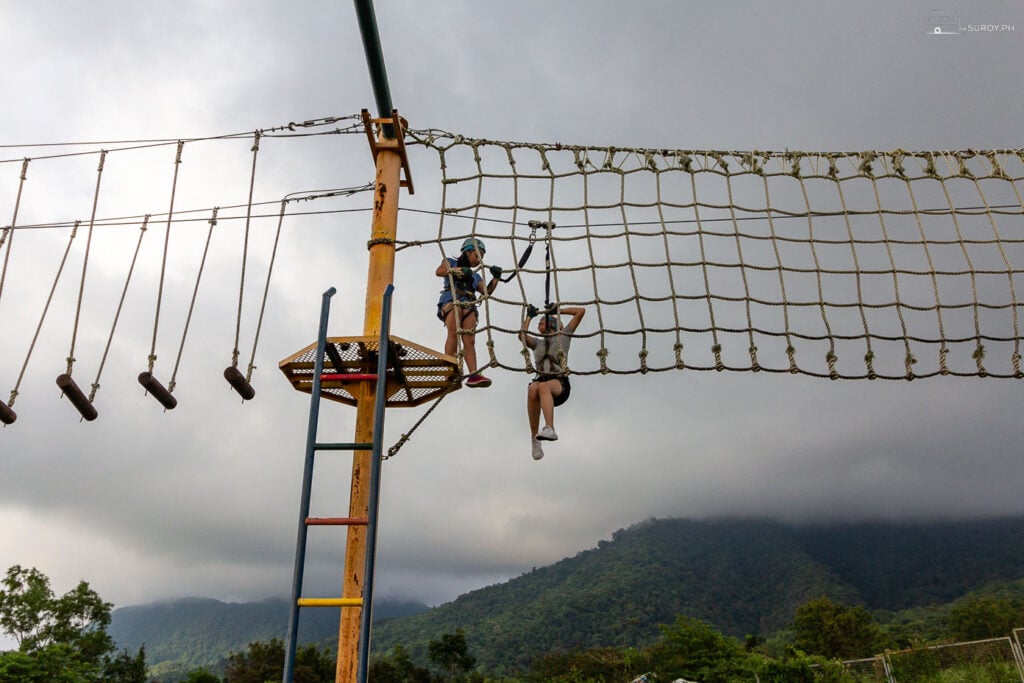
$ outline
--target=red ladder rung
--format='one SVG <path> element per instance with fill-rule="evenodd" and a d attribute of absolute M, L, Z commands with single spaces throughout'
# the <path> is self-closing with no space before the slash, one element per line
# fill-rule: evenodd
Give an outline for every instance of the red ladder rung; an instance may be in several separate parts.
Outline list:
<path fill-rule="evenodd" d="M 307 526 L 318 526 L 322 525 L 329 526 L 364 526 L 368 524 L 368 518 L 348 517 L 307 517 L 305 521 Z"/>

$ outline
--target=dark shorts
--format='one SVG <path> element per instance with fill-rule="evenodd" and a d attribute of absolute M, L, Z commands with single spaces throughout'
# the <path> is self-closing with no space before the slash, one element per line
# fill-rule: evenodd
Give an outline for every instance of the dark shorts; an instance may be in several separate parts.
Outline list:
<path fill-rule="evenodd" d="M 546 375 L 539 375 L 530 383 L 543 382 L 554 380 L 559 380 L 562 390 L 560 394 L 554 397 L 553 405 L 557 407 L 563 405 L 569 398 L 571 390 L 570 382 L 568 376 Z"/>
<path fill-rule="evenodd" d="M 437 310 L 437 318 L 443 323 L 445 323 L 446 313 L 443 308 L 453 303 L 450 301 L 443 304 L 438 303 Z M 460 307 L 463 311 L 463 319 L 470 314 L 476 314 L 479 319 L 478 308 L 475 305 L 470 307 Z"/>

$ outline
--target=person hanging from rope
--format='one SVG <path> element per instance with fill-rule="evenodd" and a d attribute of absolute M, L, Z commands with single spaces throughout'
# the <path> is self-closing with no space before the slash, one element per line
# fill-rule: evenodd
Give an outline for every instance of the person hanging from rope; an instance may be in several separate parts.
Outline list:
<path fill-rule="evenodd" d="M 488 268 L 492 278 L 485 287 L 483 274 L 474 271 L 482 262 L 486 249 L 482 240 L 471 237 L 463 241 L 458 258 L 446 257 L 436 270 L 436 275 L 446 279 L 437 306 L 437 315 L 447 328 L 445 354 L 455 356 L 458 349 L 459 329 L 463 331 L 462 338 L 465 362 L 469 373 L 464 385 L 471 388 L 483 388 L 491 385 L 492 381 L 478 372 L 475 344 L 475 330 L 478 318 L 478 308 L 474 305 L 457 305 L 456 301 L 476 304 L 477 294 L 490 295 L 498 285 L 502 270 L 498 265 Z"/>
<path fill-rule="evenodd" d="M 532 456 L 536 461 L 544 457 L 541 441 L 554 441 L 558 439 L 554 426 L 554 408 L 564 404 L 569 398 L 571 389 L 567 365 L 568 353 L 573 335 L 585 313 L 585 309 L 580 307 L 565 307 L 559 311 L 553 304 L 546 307 L 537 325 L 538 336 L 529 335 L 528 331 L 531 320 L 542 313 L 532 303 L 528 308 L 519 333 L 520 340 L 534 353 L 537 376 L 529 385 L 527 395 L 527 411 L 531 435 Z M 562 324 L 561 315 L 572 316 L 567 324 Z M 538 430 L 541 413 L 546 425 Z"/>

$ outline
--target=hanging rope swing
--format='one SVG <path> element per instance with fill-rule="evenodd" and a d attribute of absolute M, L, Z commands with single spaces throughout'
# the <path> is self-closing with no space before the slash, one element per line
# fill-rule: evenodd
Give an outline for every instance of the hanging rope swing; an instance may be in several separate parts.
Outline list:
<path fill-rule="evenodd" d="M 2 270 L 0 268 L 0 299 L 2 296 L 14 234 L 23 189 L 27 175 L 27 171 L 30 161 L 27 157 L 22 164 L 18 188 L 11 225 L 5 228 L 0 236 L 0 248 L 2 250 L 6 241 Z M 17 417 L 11 406 L 0 400 L 0 423 L 6 425 L 13 424 Z M 10 402 L 13 404 L 13 395 Z"/>
<path fill-rule="evenodd" d="M 153 374 L 156 358 L 156 345 L 168 253 L 170 232 L 172 222 L 176 189 L 184 142 L 179 139 L 177 146 L 169 209 L 167 216 L 164 245 L 158 289 L 152 343 L 148 361 L 147 370 L 139 374 L 138 381 L 143 387 L 147 393 L 151 395 L 167 410 L 175 408 L 177 404 L 177 400 L 171 393 Z"/>
<path fill-rule="evenodd" d="M 244 401 L 252 399 L 255 395 L 255 391 L 250 382 L 252 366 L 250 362 L 249 374 L 244 375 L 238 370 L 239 346 L 248 246 L 254 185 L 260 139 L 260 131 L 256 130 L 254 134 L 254 142 L 252 148 L 252 162 L 243 243 L 239 293 L 234 346 L 231 363 L 224 371 L 224 376 L 228 383 Z M 283 218 L 284 204 L 282 203 L 281 214 Z"/>
<path fill-rule="evenodd" d="M 101 150 L 98 163 L 96 184 L 83 261 L 78 298 L 70 348 L 67 360 L 67 368 L 65 373 L 60 375 L 56 379 L 56 384 L 61 389 L 62 395 L 67 398 L 86 421 L 92 421 L 97 418 L 98 413 L 90 398 L 86 397 L 72 376 L 73 367 L 75 360 L 74 354 L 78 331 L 89 257 L 90 253 L 97 206 L 107 151 Z"/>
<path fill-rule="evenodd" d="M 15 385 L 10 394 L 9 400 L 0 413 L 0 417 L 5 424 L 11 424 L 16 420 L 17 416 L 13 409 L 23 378 L 43 325 L 70 251 L 81 222 L 75 221 L 66 247 L 52 285 L 28 351 Z"/>

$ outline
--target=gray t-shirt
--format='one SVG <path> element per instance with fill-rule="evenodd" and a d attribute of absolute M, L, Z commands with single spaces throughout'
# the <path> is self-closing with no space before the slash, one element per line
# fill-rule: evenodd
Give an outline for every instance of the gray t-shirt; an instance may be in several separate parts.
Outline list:
<path fill-rule="evenodd" d="M 568 354 L 572 338 L 572 334 L 562 330 L 550 336 L 535 338 L 535 344 L 533 348 L 535 360 L 535 366 L 539 374 L 548 375 L 564 375 L 568 374 L 567 364 Z"/>

